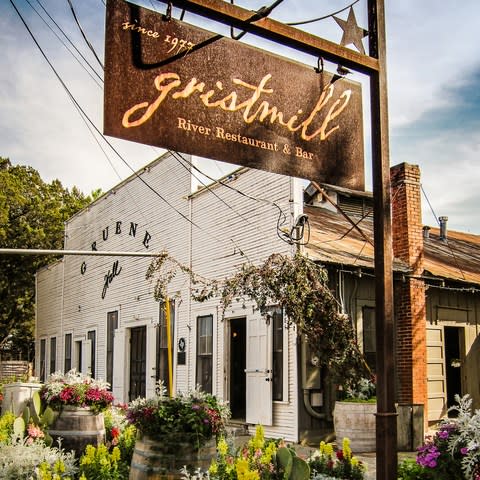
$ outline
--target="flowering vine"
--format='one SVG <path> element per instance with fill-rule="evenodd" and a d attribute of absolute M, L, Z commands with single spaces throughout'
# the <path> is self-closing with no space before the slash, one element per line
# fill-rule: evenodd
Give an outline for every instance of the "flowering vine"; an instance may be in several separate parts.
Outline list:
<path fill-rule="evenodd" d="M 245 262 L 235 274 L 222 281 L 210 280 L 196 274 L 190 269 L 163 252 L 151 262 L 146 275 L 147 279 L 155 279 L 154 295 L 157 300 L 165 298 L 168 285 L 179 271 L 188 275 L 192 283 L 192 299 L 202 302 L 215 296 L 219 297 L 223 316 L 228 307 L 236 299 L 246 297 L 254 301 L 262 314 L 266 315 L 273 304 L 282 308 L 289 322 L 297 327 L 299 333 L 305 335 L 312 351 L 319 359 L 321 367 L 334 379 L 341 378 L 343 382 L 369 374 L 361 353 L 357 345 L 353 326 L 348 316 L 339 312 L 338 303 L 328 285 L 327 270 L 299 253 L 293 256 L 289 256 L 276 253 L 272 254 L 260 266 Z"/>

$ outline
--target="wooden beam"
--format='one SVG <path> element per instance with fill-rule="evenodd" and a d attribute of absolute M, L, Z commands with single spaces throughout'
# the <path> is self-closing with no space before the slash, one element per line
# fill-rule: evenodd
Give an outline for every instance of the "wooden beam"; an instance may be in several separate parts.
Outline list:
<path fill-rule="evenodd" d="M 324 59 L 358 71 L 367 74 L 378 71 L 379 67 L 377 59 L 360 53 L 345 47 L 267 17 L 262 19 L 257 12 L 250 11 L 222 0 L 172 0 L 171 3 L 175 6 L 206 17 L 236 28 L 268 39 L 287 46 Z"/>

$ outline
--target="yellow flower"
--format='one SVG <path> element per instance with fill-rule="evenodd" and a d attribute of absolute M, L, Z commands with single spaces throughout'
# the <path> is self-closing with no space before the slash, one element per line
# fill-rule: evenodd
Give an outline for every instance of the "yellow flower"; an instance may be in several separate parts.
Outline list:
<path fill-rule="evenodd" d="M 208 471 L 210 475 L 216 475 L 218 472 L 218 466 L 216 462 L 214 461 L 213 460 L 210 466 Z"/>
<path fill-rule="evenodd" d="M 320 444 L 320 448 L 319 449 L 321 454 L 322 454 L 328 457 L 332 457 L 334 452 L 333 449 L 333 445 L 330 443 L 325 443 L 323 440 Z"/>
<path fill-rule="evenodd" d="M 54 472 L 58 474 L 61 474 L 65 472 L 65 465 L 63 461 L 61 460 L 57 460 L 54 465 Z"/>
<path fill-rule="evenodd" d="M 217 445 L 217 450 L 218 452 L 221 456 L 225 456 L 228 452 L 228 445 L 224 438 L 222 437 L 219 441 Z"/>
<path fill-rule="evenodd" d="M 350 446 L 350 441 L 346 436 L 343 440 L 342 445 L 343 455 L 346 460 L 350 459 L 352 455 L 352 452 Z"/>
<path fill-rule="evenodd" d="M 263 454 L 260 459 L 261 463 L 266 465 L 270 463 L 273 456 L 276 451 L 276 446 L 274 442 L 269 442 Z"/>
<path fill-rule="evenodd" d="M 120 449 L 116 446 L 115 446 L 112 451 L 111 458 L 112 462 L 118 462 L 121 458 L 121 454 Z"/>
<path fill-rule="evenodd" d="M 262 425 L 258 425 L 256 428 L 256 432 L 254 437 L 250 440 L 249 445 L 255 450 L 262 449 L 264 445 L 264 429 Z"/>
<path fill-rule="evenodd" d="M 244 458 L 238 458 L 236 462 L 236 470 L 238 478 L 240 480 L 244 478 L 244 476 L 249 469 L 248 460 Z"/>

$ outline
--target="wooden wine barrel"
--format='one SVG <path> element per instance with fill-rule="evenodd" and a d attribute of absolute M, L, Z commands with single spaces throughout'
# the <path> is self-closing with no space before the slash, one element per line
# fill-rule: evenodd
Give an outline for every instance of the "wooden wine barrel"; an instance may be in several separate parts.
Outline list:
<path fill-rule="evenodd" d="M 199 450 L 195 449 L 190 442 L 181 441 L 177 438 L 173 437 L 152 438 L 144 435 L 137 438 L 131 463 L 129 480 L 179 480 L 184 478 L 180 471 L 186 466 L 189 471 L 193 471 L 198 468 L 204 471 L 210 466 L 211 460 L 216 454 L 215 441 L 213 440 Z"/>
<path fill-rule="evenodd" d="M 53 446 L 58 446 L 58 439 L 61 439 L 61 448 L 67 451 L 73 450 L 78 458 L 84 453 L 86 446 L 90 444 L 96 446 L 105 442 L 105 427 L 103 414 L 96 414 L 88 408 L 66 406 L 61 410 L 48 431 L 53 440 Z"/>

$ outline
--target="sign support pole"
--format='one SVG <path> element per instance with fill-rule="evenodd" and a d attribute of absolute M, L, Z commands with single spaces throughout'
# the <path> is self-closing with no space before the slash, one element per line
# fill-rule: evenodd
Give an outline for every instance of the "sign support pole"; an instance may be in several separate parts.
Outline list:
<path fill-rule="evenodd" d="M 397 415 L 395 405 L 395 390 L 394 359 L 395 353 L 393 299 L 393 262 L 392 241 L 389 153 L 385 34 L 384 7 L 383 0 L 368 0 L 369 34 L 370 55 L 379 60 L 379 70 L 370 74 L 371 110 L 372 160 L 374 208 L 375 282 L 377 373 L 376 459 L 377 479 L 393 480 L 397 478 Z"/>
<path fill-rule="evenodd" d="M 377 452 L 377 478 L 383 480 L 395 480 L 397 476 L 397 427 L 396 422 L 394 360 L 395 353 L 393 307 L 393 265 L 390 186 L 386 62 L 385 19 L 384 0 L 368 0 L 369 36 L 369 57 L 362 54 L 268 18 L 256 19 L 250 11 L 221 0 L 171 0 L 171 4 L 203 16 L 263 37 L 276 42 L 358 71 L 369 76 L 370 86 L 372 161 L 374 204 L 375 273 L 377 369 Z"/>

